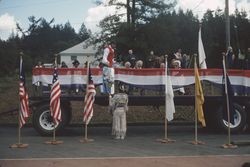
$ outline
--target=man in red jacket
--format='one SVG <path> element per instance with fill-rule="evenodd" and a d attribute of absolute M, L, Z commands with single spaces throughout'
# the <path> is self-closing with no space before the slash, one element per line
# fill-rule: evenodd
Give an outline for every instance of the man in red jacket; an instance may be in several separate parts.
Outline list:
<path fill-rule="evenodd" d="M 106 46 L 104 50 L 102 62 L 103 66 L 103 88 L 102 93 L 110 94 L 108 95 L 114 94 L 114 90 L 113 86 L 114 80 L 114 71 L 113 66 L 115 54 L 114 52 L 115 46 L 116 46 L 114 42 L 111 42 L 110 45 Z"/>
<path fill-rule="evenodd" d="M 115 54 L 114 53 L 115 46 L 116 46 L 114 42 L 111 42 L 110 45 L 106 46 L 104 50 L 102 62 L 105 66 L 110 67 L 112 67 L 113 66 Z"/>

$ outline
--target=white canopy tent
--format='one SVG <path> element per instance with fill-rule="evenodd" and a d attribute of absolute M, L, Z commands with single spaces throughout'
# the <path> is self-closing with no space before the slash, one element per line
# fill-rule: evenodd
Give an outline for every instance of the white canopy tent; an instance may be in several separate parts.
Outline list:
<path fill-rule="evenodd" d="M 59 53 L 60 57 L 61 64 L 64 61 L 67 65 L 69 67 L 73 67 L 72 62 L 76 59 L 78 60 L 80 64 L 79 67 L 84 67 L 85 62 L 88 61 L 93 65 L 91 66 L 97 66 L 94 64 L 97 64 L 97 48 L 93 45 L 88 45 L 87 42 L 84 41 L 80 43 Z"/>

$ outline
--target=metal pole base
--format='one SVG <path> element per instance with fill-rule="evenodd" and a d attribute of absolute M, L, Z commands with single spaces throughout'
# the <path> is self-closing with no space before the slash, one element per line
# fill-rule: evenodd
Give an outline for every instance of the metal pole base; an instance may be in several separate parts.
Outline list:
<path fill-rule="evenodd" d="M 174 140 L 167 138 L 162 138 L 164 139 L 158 139 L 155 141 L 159 142 L 168 144 L 166 143 L 173 143 L 177 141 L 175 140 Z"/>
<path fill-rule="evenodd" d="M 28 144 L 18 143 L 14 144 L 13 144 L 9 147 L 12 148 L 27 148 L 28 146 Z"/>
<path fill-rule="evenodd" d="M 94 139 L 93 139 L 83 138 L 85 139 L 81 139 L 80 142 L 83 143 L 87 143 L 94 142 Z"/>
<path fill-rule="evenodd" d="M 196 140 L 189 142 L 190 144 L 197 145 L 205 145 L 205 142 L 199 141 L 197 140 L 195 141 Z"/>
<path fill-rule="evenodd" d="M 222 148 L 227 149 L 234 149 L 238 148 L 238 146 L 233 144 L 225 144 L 221 146 Z"/>
<path fill-rule="evenodd" d="M 56 140 L 52 140 L 50 141 L 46 141 L 45 144 L 58 145 L 63 143 L 63 141 Z"/>

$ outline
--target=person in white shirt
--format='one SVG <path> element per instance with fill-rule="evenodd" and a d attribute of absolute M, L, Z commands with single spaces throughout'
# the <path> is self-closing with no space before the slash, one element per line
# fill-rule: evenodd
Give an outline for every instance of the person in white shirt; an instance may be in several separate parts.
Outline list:
<path fill-rule="evenodd" d="M 114 71 L 113 67 L 115 54 L 114 52 L 115 44 L 114 42 L 111 42 L 110 45 L 106 46 L 105 47 L 103 55 L 102 63 L 103 69 L 103 86 L 102 93 L 111 95 L 112 94 L 114 93 L 114 75 Z"/>

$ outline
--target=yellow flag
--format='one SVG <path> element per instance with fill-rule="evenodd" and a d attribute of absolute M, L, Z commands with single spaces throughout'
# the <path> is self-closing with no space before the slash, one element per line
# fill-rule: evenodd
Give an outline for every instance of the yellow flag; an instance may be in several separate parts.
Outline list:
<path fill-rule="evenodd" d="M 195 75 L 195 109 L 198 114 L 198 119 L 202 124 L 203 128 L 204 127 L 206 126 L 203 110 L 204 97 L 202 87 L 200 80 L 199 74 L 196 62 L 195 64 L 195 71 L 194 69 Z"/>

